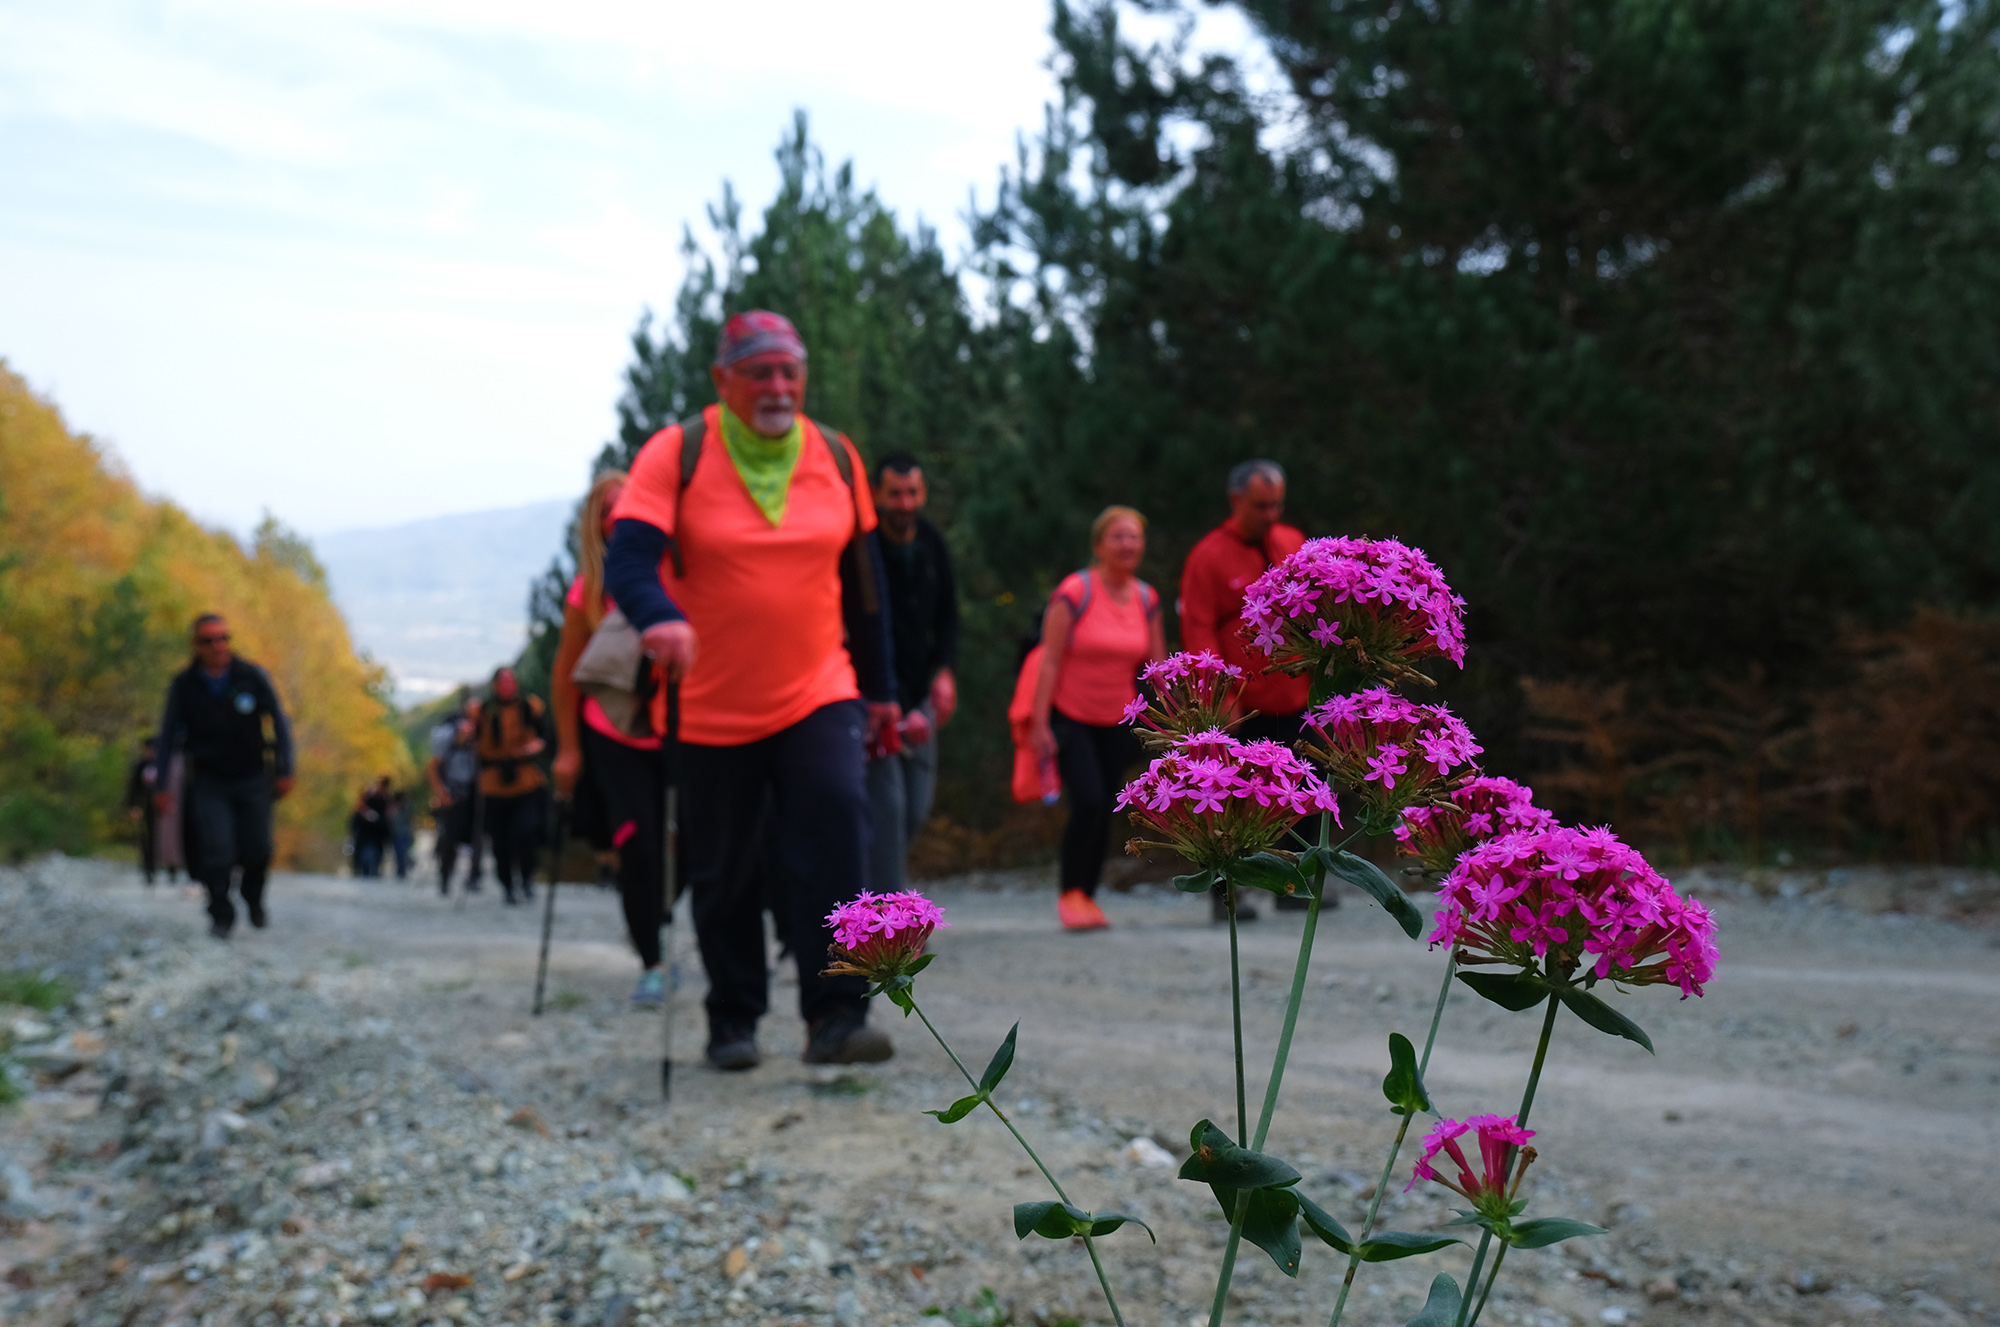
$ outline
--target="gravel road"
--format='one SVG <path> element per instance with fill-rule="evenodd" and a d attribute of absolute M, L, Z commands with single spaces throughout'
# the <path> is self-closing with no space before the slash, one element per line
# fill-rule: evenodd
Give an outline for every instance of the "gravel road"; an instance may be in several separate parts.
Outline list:
<path fill-rule="evenodd" d="M 195 900 L 103 864 L 55 860 L 0 874 L 0 968 L 61 969 L 80 993 L 57 1015 L 8 1010 L 37 1089 L 0 1117 L 0 1318 L 15 1324 L 556 1323 L 593 1327 L 726 1323 L 914 1326 L 932 1309 L 961 1324 L 1109 1323 L 1080 1246 L 1012 1236 L 1010 1204 L 1049 1195 L 995 1120 L 983 1113 L 946 1127 L 921 1114 L 965 1091 L 921 1026 L 880 1005 L 900 1052 L 886 1066 L 805 1067 L 791 981 L 777 984 L 761 1069 L 731 1077 L 699 1069 L 698 975 L 683 994 L 674 1100 L 659 1100 L 660 1019 L 624 1007 L 634 972 L 611 895 L 564 888 L 548 1014 L 528 1016 L 540 911 L 505 909 L 489 895 L 458 908 L 411 884 L 279 875 L 270 931 L 209 942 Z M 1656 1041 L 1657 1057 L 1564 1017 L 1536 1108 L 1535 1213 L 1596 1221 L 1611 1233 L 1512 1258 L 1484 1322 L 1550 1327 L 1596 1324 L 2000 1324 L 2000 951 L 1991 925 L 1869 909 L 1994 890 L 1988 876 L 1956 889 L 1802 874 L 1755 888 L 1724 874 L 1682 880 L 1718 912 L 1723 965 L 1705 1000 L 1653 989 L 1617 999 Z M 918 989 L 926 1010 L 975 1067 L 1020 1019 L 1020 1058 L 1001 1095 L 1081 1204 L 1145 1219 L 1101 1241 L 1132 1327 L 1203 1323 L 1224 1227 L 1207 1192 L 1173 1177 L 1194 1120 L 1232 1120 L 1226 934 L 1208 925 L 1205 901 L 1147 889 L 1106 899 L 1112 931 L 1058 934 L 1047 881 L 1024 874 L 940 881 L 933 890 L 952 920 Z M 1271 1150 L 1300 1168 L 1308 1195 L 1357 1225 L 1395 1123 L 1378 1092 L 1391 1029 L 1422 1039 L 1442 962 L 1355 895 L 1325 922 Z M 1447 1115 L 1513 1111 L 1539 1024 L 1460 993 L 1447 1014 L 1429 1085 Z M 1239 1266 L 1232 1324 L 1324 1324 L 1344 1261 L 1315 1243 L 1292 1281 L 1252 1249 Z M 1281 1012 L 1301 918 L 1280 914 L 1243 931 L 1254 1106 Z M 1464 1275 L 1470 1251 L 1458 1249 L 1364 1269 L 1347 1323 L 1400 1327 L 1438 1270 Z M 1408 1151 L 1384 1207 L 1391 1227 L 1425 1231 L 1451 1218 L 1435 1185 L 1404 1194 Z"/>

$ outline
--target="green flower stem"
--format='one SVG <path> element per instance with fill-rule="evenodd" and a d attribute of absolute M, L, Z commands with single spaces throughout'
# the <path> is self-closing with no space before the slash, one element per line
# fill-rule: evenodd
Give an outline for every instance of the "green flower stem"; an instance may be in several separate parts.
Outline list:
<path fill-rule="evenodd" d="M 1397 1155 L 1406 1136 L 1412 1117 L 1405 1115 L 1398 1129 L 1365 1219 L 1362 1231 L 1355 1241 L 1357 1251 L 1350 1255 L 1338 1296 L 1329 1321 L 1329 1327 L 1338 1327 L 1361 1260 L 1358 1250 L 1371 1231 L 1391 1176 Z"/>
<path fill-rule="evenodd" d="M 1517 1123 L 1522 1129 L 1526 1127 L 1531 1109 L 1534 1103 L 1560 1005 L 1558 997 L 1551 994 L 1533 1063 L 1517 1118 Z"/>
<path fill-rule="evenodd" d="M 1239 1146 L 1248 1146 L 1244 1049 L 1236 888 L 1233 882 L 1225 880 L 1223 884 L 1228 913 L 1229 929 L 1236 1101 L 1238 1125 L 1237 1138 Z"/>
<path fill-rule="evenodd" d="M 1360 1234 L 1356 1241 L 1357 1246 L 1371 1234 L 1393 1172 L 1395 1163 L 1414 1117 L 1405 1115 L 1391 1146 Z M 1455 970 L 1455 948 L 1448 952 L 1444 978 L 1434 1008 L 1419 1066 L 1419 1079 L 1425 1073 L 1440 1025 Z M 1338 1327 L 1360 1263 L 1360 1256 L 1358 1252 L 1351 1255 L 1328 1327 Z"/>
<path fill-rule="evenodd" d="M 1548 1005 L 1537 1048 L 1516 1120 L 1518 1126 L 1525 1127 L 1536 1096 L 1560 1005 L 1558 997 L 1552 994 L 1549 998 Z M 1481 1266 L 1492 1238 L 1490 1230 L 1483 1235 L 1467 1285 L 1467 1293 L 1459 1317 L 1459 1327 L 1469 1327 L 1477 1318 L 1477 1309 L 1468 1314 L 1472 1304 L 1471 1289 L 1477 1284 Z M 1511 1173 L 1517 1149 L 1510 1147 L 1502 1168 L 1503 1185 Z M 1494 1267 L 1495 1276 L 1507 1250 L 1504 1245 Z M 1485 1297 L 1482 1293 L 1478 1305 L 1483 1308 Z M 1491 1278 L 1488 1279 L 1487 1292 L 1491 1290 Z"/>
<path fill-rule="evenodd" d="M 1467 1313 L 1472 1303 L 1471 1289 L 1478 1284 L 1481 1272 L 1492 1240 L 1492 1232 L 1484 1231 L 1477 1249 L 1474 1261 L 1466 1283 L 1466 1291 L 1454 1327 L 1467 1327 Z"/>
<path fill-rule="evenodd" d="M 1226 1301 L 1240 1244 L 1242 1232 L 1252 1191 L 1247 1189 L 1239 1191 L 1238 1202 L 1231 1224 L 1212 1305 L 1208 1327 L 1220 1327 L 1226 1307 Z"/>
<path fill-rule="evenodd" d="M 1434 1013 L 1419 1062 L 1419 1078 L 1423 1077 L 1427 1069 L 1455 973 L 1456 946 L 1448 949 L 1444 975 L 1434 1009 Z"/>
<path fill-rule="evenodd" d="M 1050 1184 L 1062 1202 L 1075 1206 L 1060 1183 L 1004 1111 L 992 1100 L 991 1095 L 982 1093 L 981 1100 L 1009 1131 Z M 1106 1272 L 1096 1249 L 1093 1237 L 1086 1234 L 1081 1236 L 1117 1327 L 1126 1327 Z M 980 1091 L 978 1082 L 917 1004 L 912 994 L 910 1006 L 975 1092 Z"/>
<path fill-rule="evenodd" d="M 1313 950 L 1322 899 L 1314 895 L 1309 900 L 1286 1011 L 1254 1138 L 1249 1145 L 1252 1150 L 1261 1150 L 1265 1143 L 1274 1114 L 1295 1031 Z"/>
<path fill-rule="evenodd" d="M 1475 1327 L 1490 1295 L 1501 1268 L 1512 1246 L 1504 1243 L 1499 1250 L 1478 1301 L 1469 1318 L 1467 1327 Z"/>

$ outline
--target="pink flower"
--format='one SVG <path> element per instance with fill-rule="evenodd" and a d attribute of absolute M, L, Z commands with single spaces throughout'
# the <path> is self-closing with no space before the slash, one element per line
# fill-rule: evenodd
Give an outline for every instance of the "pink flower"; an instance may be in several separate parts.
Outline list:
<path fill-rule="evenodd" d="M 1223 727 L 1233 718 L 1233 702 L 1243 670 L 1208 651 L 1175 653 L 1166 659 L 1146 665 L 1140 676 L 1156 697 L 1149 703 L 1143 693 L 1126 706 L 1121 723 L 1142 725 L 1141 738 L 1161 747 L 1186 734 Z"/>
<path fill-rule="evenodd" d="M 1419 858 L 1425 869 L 1441 874 L 1447 872 L 1465 850 L 1498 835 L 1553 825 L 1553 815 L 1532 803 L 1532 790 L 1512 780 L 1484 775 L 1459 785 L 1444 803 L 1406 808 L 1394 833 L 1406 851 Z"/>
<path fill-rule="evenodd" d="M 885 982 L 916 968 L 935 929 L 948 928 L 942 909 L 919 893 L 910 891 L 879 895 L 863 891 L 855 900 L 837 907 L 825 920 L 833 930 L 831 962 L 826 973 L 861 975 L 876 983 Z"/>
<path fill-rule="evenodd" d="M 1332 697 L 1305 713 L 1304 722 L 1309 731 L 1301 749 L 1324 766 L 1332 783 L 1354 790 L 1367 810 L 1367 828 L 1386 831 L 1404 808 L 1433 801 L 1473 771 L 1472 759 L 1481 749 L 1463 723 L 1442 706 L 1416 704 L 1383 686 Z"/>
<path fill-rule="evenodd" d="M 1439 1183 L 1468 1199 L 1482 1215 L 1504 1220 L 1535 1152 L 1525 1145 L 1536 1133 L 1518 1126 L 1515 1117 L 1475 1116 L 1463 1122 L 1443 1119 L 1427 1136 L 1405 1193 L 1424 1180 Z M 1476 1132 L 1480 1155 L 1479 1173 L 1475 1172 L 1458 1140 L 1469 1132 Z M 1456 1178 L 1443 1173 L 1433 1163 L 1442 1155 L 1456 1168 Z M 1518 1170 L 1511 1165 L 1517 1152 L 1522 1159 Z"/>
<path fill-rule="evenodd" d="M 1375 680 L 1392 681 L 1421 677 L 1411 665 L 1424 657 L 1442 656 L 1464 666 L 1463 600 L 1454 594 L 1436 566 L 1422 552 L 1396 541 L 1359 538 L 1313 538 L 1247 587 L 1243 613 L 1254 647 L 1271 656 L 1277 669 L 1314 678 L 1314 696 Z"/>
<path fill-rule="evenodd" d="M 1513 964 L 1567 982 L 1587 968 L 1592 978 L 1627 985 L 1672 984 L 1686 996 L 1701 994 L 1718 961 L 1713 918 L 1699 902 L 1684 898 L 1637 853 L 1606 829 L 1582 830 L 1546 823 L 1473 844 L 1460 853 L 1441 886 L 1432 943 L 1457 946 L 1460 964 Z M 1410 837 L 1431 833 L 1434 822 L 1426 820 Z"/>
<path fill-rule="evenodd" d="M 1117 807 L 1130 812 L 1134 821 L 1161 837 L 1157 840 L 1203 868 L 1218 868 L 1234 858 L 1274 848 L 1298 818 L 1323 810 L 1338 816 L 1335 795 L 1307 762 L 1281 743 L 1265 741 L 1242 743 L 1217 728 L 1180 737 L 1118 796 Z M 1133 848 L 1155 840 L 1134 838 Z"/>

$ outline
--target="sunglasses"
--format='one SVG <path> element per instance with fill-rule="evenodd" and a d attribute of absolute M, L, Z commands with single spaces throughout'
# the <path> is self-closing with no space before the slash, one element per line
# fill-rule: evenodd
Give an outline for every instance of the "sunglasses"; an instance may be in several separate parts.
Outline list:
<path fill-rule="evenodd" d="M 231 639 L 230 634 L 203 634 L 195 637 L 195 644 L 204 646 L 209 645 L 229 643 Z"/>

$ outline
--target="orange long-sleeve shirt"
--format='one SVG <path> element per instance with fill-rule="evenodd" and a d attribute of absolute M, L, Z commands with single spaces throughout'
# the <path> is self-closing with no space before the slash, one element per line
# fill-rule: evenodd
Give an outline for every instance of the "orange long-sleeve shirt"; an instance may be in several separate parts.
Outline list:
<path fill-rule="evenodd" d="M 1244 709 L 1270 715 L 1295 715 L 1306 707 L 1309 684 L 1306 678 L 1277 674 L 1259 675 L 1268 660 L 1260 651 L 1251 651 L 1241 631 L 1241 614 L 1247 586 L 1272 565 L 1298 550 L 1305 539 L 1300 529 L 1281 523 L 1272 526 L 1261 546 L 1244 541 L 1232 522 L 1227 520 L 1194 545 L 1183 568 L 1179 609 L 1183 649 L 1208 650 L 1244 670 L 1245 679 L 1237 703 Z"/>

